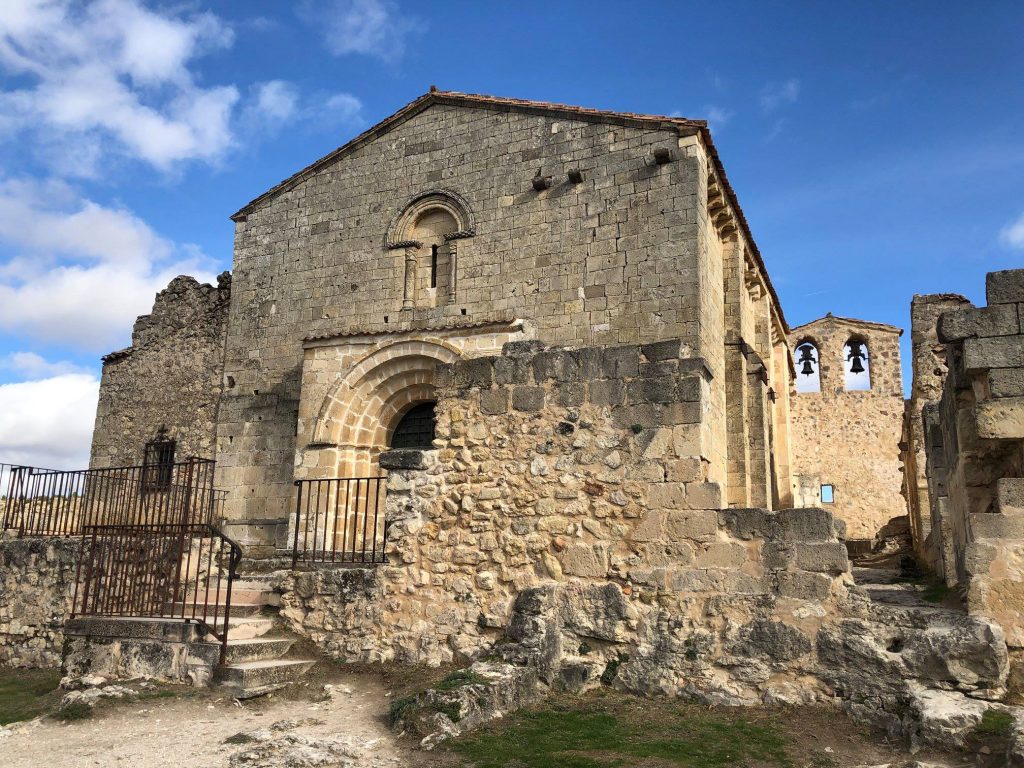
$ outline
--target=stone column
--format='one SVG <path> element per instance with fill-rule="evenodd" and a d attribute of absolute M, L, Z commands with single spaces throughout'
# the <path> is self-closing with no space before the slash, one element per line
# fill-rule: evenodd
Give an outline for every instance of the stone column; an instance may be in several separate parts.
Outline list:
<path fill-rule="evenodd" d="M 457 252 L 458 254 L 457 240 L 453 239 L 448 241 L 449 255 L 449 261 L 448 266 L 449 270 L 448 281 L 448 304 L 454 304 L 456 299 Z"/>
<path fill-rule="evenodd" d="M 405 253 L 405 265 L 404 286 L 403 309 L 411 309 L 415 306 L 416 290 L 416 246 L 407 246 L 404 251 Z"/>

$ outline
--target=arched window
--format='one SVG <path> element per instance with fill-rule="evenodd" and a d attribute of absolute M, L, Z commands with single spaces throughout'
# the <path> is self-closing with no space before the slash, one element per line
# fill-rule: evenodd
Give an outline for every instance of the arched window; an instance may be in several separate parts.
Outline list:
<path fill-rule="evenodd" d="M 433 448 L 433 442 L 435 434 L 435 402 L 425 402 L 413 406 L 399 420 L 392 433 L 390 444 L 391 449 L 417 449 L 424 450 Z"/>
<path fill-rule="evenodd" d="M 821 392 L 820 375 L 820 354 L 816 345 L 810 341 L 803 341 L 796 348 L 796 392 L 801 393 Z"/>
<path fill-rule="evenodd" d="M 860 337 L 851 337 L 844 346 L 844 367 L 845 389 L 849 391 L 863 391 L 871 389 L 870 365 L 870 357 L 867 342 Z"/>
<path fill-rule="evenodd" d="M 458 260 L 463 253 L 459 244 L 476 234 L 472 214 L 464 199 L 450 190 L 436 190 L 416 195 L 389 226 L 385 242 L 386 249 L 404 249 L 403 309 L 430 308 L 453 304 L 456 300 L 457 292 Z"/>

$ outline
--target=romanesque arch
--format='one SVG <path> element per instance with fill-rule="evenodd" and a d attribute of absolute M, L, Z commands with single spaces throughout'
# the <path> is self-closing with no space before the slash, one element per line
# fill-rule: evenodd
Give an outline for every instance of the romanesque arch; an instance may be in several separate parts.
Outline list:
<path fill-rule="evenodd" d="M 441 339 L 423 339 L 379 344 L 358 360 L 324 399 L 314 428 L 313 443 L 323 446 L 330 445 L 337 454 L 336 475 L 343 477 L 364 477 L 377 473 L 377 457 L 388 447 L 390 434 L 403 414 L 414 405 L 436 399 L 435 370 L 438 363 L 452 363 L 462 355 L 457 348 Z"/>
<path fill-rule="evenodd" d="M 475 235 L 475 225 L 471 208 L 463 198 L 451 190 L 432 190 L 413 197 L 390 223 L 384 245 L 389 250 L 402 249 L 404 253 L 403 309 L 427 308 L 452 304 L 456 301 L 458 276 L 459 242 Z"/>

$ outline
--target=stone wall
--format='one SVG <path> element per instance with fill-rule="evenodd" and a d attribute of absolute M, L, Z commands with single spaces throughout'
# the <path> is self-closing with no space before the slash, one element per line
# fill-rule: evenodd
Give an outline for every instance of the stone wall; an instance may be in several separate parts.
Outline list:
<path fill-rule="evenodd" d="M 167 436 L 175 440 L 177 461 L 193 455 L 213 459 L 218 408 L 222 384 L 225 326 L 230 296 L 230 274 L 222 274 L 217 287 L 202 285 L 190 277 L 176 277 L 156 298 L 152 313 L 136 320 L 130 347 L 106 356 L 104 361 L 90 463 L 93 468 L 140 465 L 143 461 L 145 444 L 156 437 L 160 427 L 167 426 Z"/>
<path fill-rule="evenodd" d="M 969 613 L 992 618 L 1002 625 L 1011 647 L 1024 648 L 1024 427 L 1024 327 L 1020 324 L 1024 302 L 1024 269 L 990 273 L 986 282 L 987 307 L 971 307 L 943 313 L 938 320 L 938 338 L 944 345 L 949 368 L 939 403 L 923 410 L 933 538 L 938 530 L 942 542 L 935 548 L 942 558 L 940 573 L 965 590 Z"/>
<path fill-rule="evenodd" d="M 27 667 L 60 667 L 65 622 L 71 611 L 80 543 L 78 538 L 4 538 L 0 535 L 0 665 Z"/>
<path fill-rule="evenodd" d="M 930 496 L 926 468 L 926 446 L 924 432 L 924 408 L 940 399 L 947 369 L 944 345 L 937 340 L 937 318 L 944 312 L 969 306 L 968 299 L 957 294 L 937 294 L 932 295 L 915 295 L 911 303 L 912 376 L 911 397 L 906 402 L 901 450 L 904 464 L 904 480 L 903 493 L 907 503 L 912 537 L 916 555 L 934 570 L 940 569 L 940 556 L 935 550 L 942 539 L 939 535 L 931 539 L 932 524 Z"/>
<path fill-rule="evenodd" d="M 544 613 L 557 617 L 559 642 L 546 674 L 566 687 L 597 683 L 610 664 L 634 690 L 695 693 L 711 701 L 809 700 L 822 692 L 803 678 L 814 668 L 814 637 L 849 589 L 846 551 L 831 515 L 821 510 L 722 509 L 721 487 L 707 480 L 709 373 L 703 360 L 688 357 L 681 340 L 653 344 L 572 350 L 544 349 L 535 342 L 507 343 L 503 355 L 460 361 L 440 367 L 436 450 L 390 452 L 381 459 L 389 470 L 387 507 L 389 563 L 372 571 L 318 571 L 287 576 L 282 611 L 296 629 L 343 658 L 436 663 L 467 660 L 490 651 L 509 631 L 522 641 L 525 594 L 543 590 Z"/>
<path fill-rule="evenodd" d="M 829 316 L 794 329 L 789 338 L 793 349 L 808 340 L 816 345 L 819 356 L 820 392 L 791 392 L 790 414 L 794 504 L 798 506 L 819 506 L 821 485 L 833 485 L 834 493 L 833 514 L 846 523 L 849 539 L 871 540 L 893 518 L 906 514 L 906 505 L 901 493 L 902 483 L 900 447 L 904 407 L 899 347 L 900 329 L 886 325 Z M 844 346 L 851 337 L 867 342 L 871 389 L 863 391 L 846 390 Z"/>

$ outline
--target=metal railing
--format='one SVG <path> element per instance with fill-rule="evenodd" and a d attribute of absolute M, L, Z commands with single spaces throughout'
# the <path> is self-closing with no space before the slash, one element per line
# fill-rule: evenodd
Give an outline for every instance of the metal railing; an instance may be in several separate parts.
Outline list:
<path fill-rule="evenodd" d="M 6 469 L 6 498 L 0 518 L 0 529 L 17 531 L 19 535 L 48 536 L 76 535 L 83 532 L 87 527 L 101 525 L 135 526 L 144 525 L 210 525 L 221 513 L 226 493 L 213 489 L 214 461 L 206 459 L 192 458 L 172 465 L 150 465 L 67 471 L 14 465 Z"/>
<path fill-rule="evenodd" d="M 360 478 L 337 478 L 295 481 L 297 490 L 293 548 L 293 567 L 300 561 L 308 563 L 385 563 L 386 528 L 384 518 L 384 503 L 386 496 L 386 477 L 364 477 Z"/>
<path fill-rule="evenodd" d="M 198 624 L 220 642 L 220 664 L 225 663 L 230 619 L 232 590 L 242 552 L 238 544 L 210 524 L 88 525 L 83 532 L 83 549 L 78 568 L 72 616 L 178 619 Z"/>

